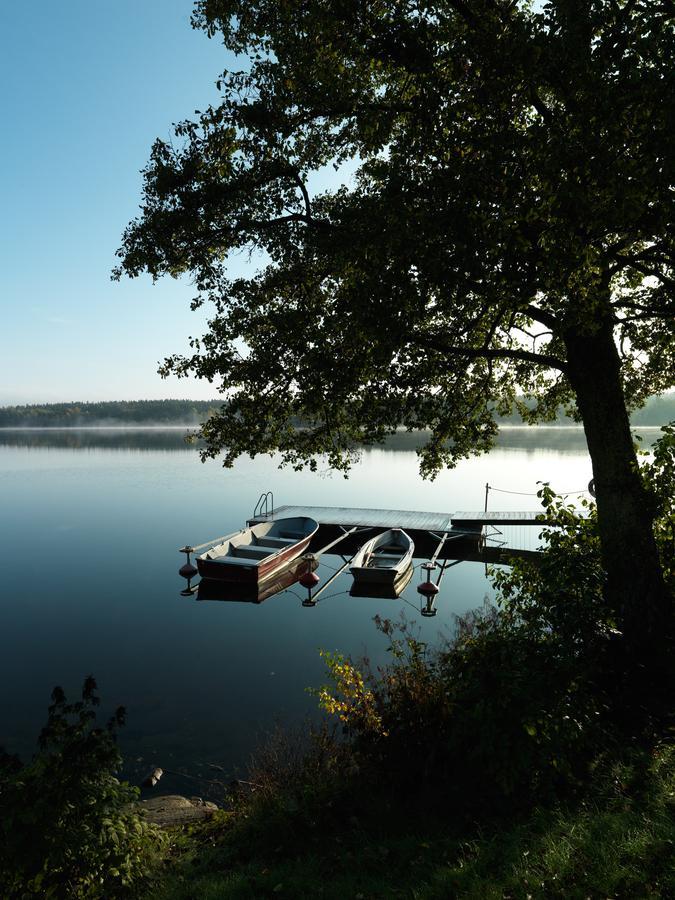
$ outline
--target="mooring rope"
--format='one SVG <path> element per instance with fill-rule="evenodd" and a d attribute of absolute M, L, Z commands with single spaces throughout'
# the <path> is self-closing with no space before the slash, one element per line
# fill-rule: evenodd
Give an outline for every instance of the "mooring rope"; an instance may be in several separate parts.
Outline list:
<path fill-rule="evenodd" d="M 538 492 L 523 492 L 504 489 L 499 488 L 489 485 L 489 490 L 509 494 L 523 496 L 538 496 Z M 556 491 L 556 493 L 562 496 L 579 495 L 589 493 L 588 489 L 581 489 L 583 490 L 567 491 Z"/>

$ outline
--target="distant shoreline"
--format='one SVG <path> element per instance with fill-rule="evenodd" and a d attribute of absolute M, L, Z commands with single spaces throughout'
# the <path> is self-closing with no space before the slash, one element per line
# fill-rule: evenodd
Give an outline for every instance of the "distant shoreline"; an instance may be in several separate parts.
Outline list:
<path fill-rule="evenodd" d="M 49 403 L 14 406 L 0 406 L 0 429 L 71 430 L 95 429 L 101 432 L 114 430 L 197 429 L 212 416 L 221 412 L 227 401 L 225 397 L 208 401 L 172 400 L 153 400 Z M 643 407 L 635 411 L 630 417 L 632 427 L 658 428 L 675 419 L 675 391 L 650 398 Z M 496 417 L 496 423 L 500 429 L 529 428 L 578 430 L 581 426 L 559 409 L 557 419 L 532 426 L 523 421 L 518 413 Z M 296 418 L 294 423 L 301 425 L 301 418 Z M 533 402 L 527 401 L 526 406 L 531 407 Z"/>
<path fill-rule="evenodd" d="M 199 429 L 200 425 L 196 424 L 176 425 L 145 425 L 139 424 L 121 425 L 67 425 L 45 426 L 0 426 L 0 432 L 10 431 L 33 432 L 66 431 L 128 431 L 132 432 L 145 431 L 186 431 Z M 551 431 L 583 431 L 583 425 L 577 423 L 558 425 L 540 423 L 531 425 L 521 424 L 498 424 L 499 431 L 531 431 L 537 429 Z M 631 430 L 642 430 L 659 431 L 668 423 L 664 423 L 660 425 L 649 425 L 631 424 Z M 410 432 L 404 428 L 398 428 L 397 433 L 401 434 L 430 433 L 430 429 L 417 429 Z"/>
<path fill-rule="evenodd" d="M 180 425 L 144 425 L 140 424 L 124 425 L 72 425 L 38 426 L 0 426 L 0 432 L 5 431 L 34 431 L 38 432 L 51 431 L 172 431 L 193 430 L 199 428 L 200 424 Z"/>

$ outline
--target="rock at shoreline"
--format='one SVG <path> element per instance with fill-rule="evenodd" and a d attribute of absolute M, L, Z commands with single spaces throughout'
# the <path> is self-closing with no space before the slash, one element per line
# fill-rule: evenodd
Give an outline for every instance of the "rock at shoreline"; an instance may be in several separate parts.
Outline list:
<path fill-rule="evenodd" d="M 144 819 L 162 827 L 187 824 L 211 817 L 218 808 L 216 804 L 196 797 L 188 798 L 178 795 L 165 795 L 138 802 L 135 809 Z"/>

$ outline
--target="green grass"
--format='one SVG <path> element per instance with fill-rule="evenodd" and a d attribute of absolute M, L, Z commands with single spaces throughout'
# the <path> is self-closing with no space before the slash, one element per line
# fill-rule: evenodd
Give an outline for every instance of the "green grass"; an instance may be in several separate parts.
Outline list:
<path fill-rule="evenodd" d="M 252 808 L 249 818 L 219 816 L 216 821 L 177 837 L 175 862 L 149 895 L 157 900 L 285 897 L 350 898 L 481 898 L 660 898 L 675 897 L 675 754 L 672 748 L 663 748 L 646 762 L 639 759 L 603 770 L 580 798 L 566 805 L 537 810 L 524 820 L 493 825 L 490 831 L 453 824 L 450 810 L 445 822 L 407 821 L 402 811 L 377 816 L 374 808 L 368 822 L 347 816 L 333 817 L 321 825 L 302 810 Z"/>

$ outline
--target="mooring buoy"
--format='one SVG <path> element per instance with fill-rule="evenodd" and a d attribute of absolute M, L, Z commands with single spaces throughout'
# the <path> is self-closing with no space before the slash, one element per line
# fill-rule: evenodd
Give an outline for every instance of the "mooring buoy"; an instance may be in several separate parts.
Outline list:
<path fill-rule="evenodd" d="M 198 569 L 191 563 L 187 561 L 179 570 L 179 575 L 188 580 L 194 577 L 198 573 Z"/>
<path fill-rule="evenodd" d="M 301 574 L 298 580 L 301 585 L 309 590 L 315 587 L 320 581 L 320 577 L 313 571 L 306 571 Z"/>
<path fill-rule="evenodd" d="M 417 592 L 427 598 L 433 599 L 439 592 L 439 587 L 430 580 L 421 583 L 417 587 Z"/>
<path fill-rule="evenodd" d="M 195 576 L 198 572 L 198 570 L 192 563 L 190 557 L 191 553 L 194 552 L 194 548 L 188 545 L 185 546 L 178 551 L 186 554 L 186 561 L 183 566 L 181 566 L 179 570 L 179 575 L 189 580 Z"/>

